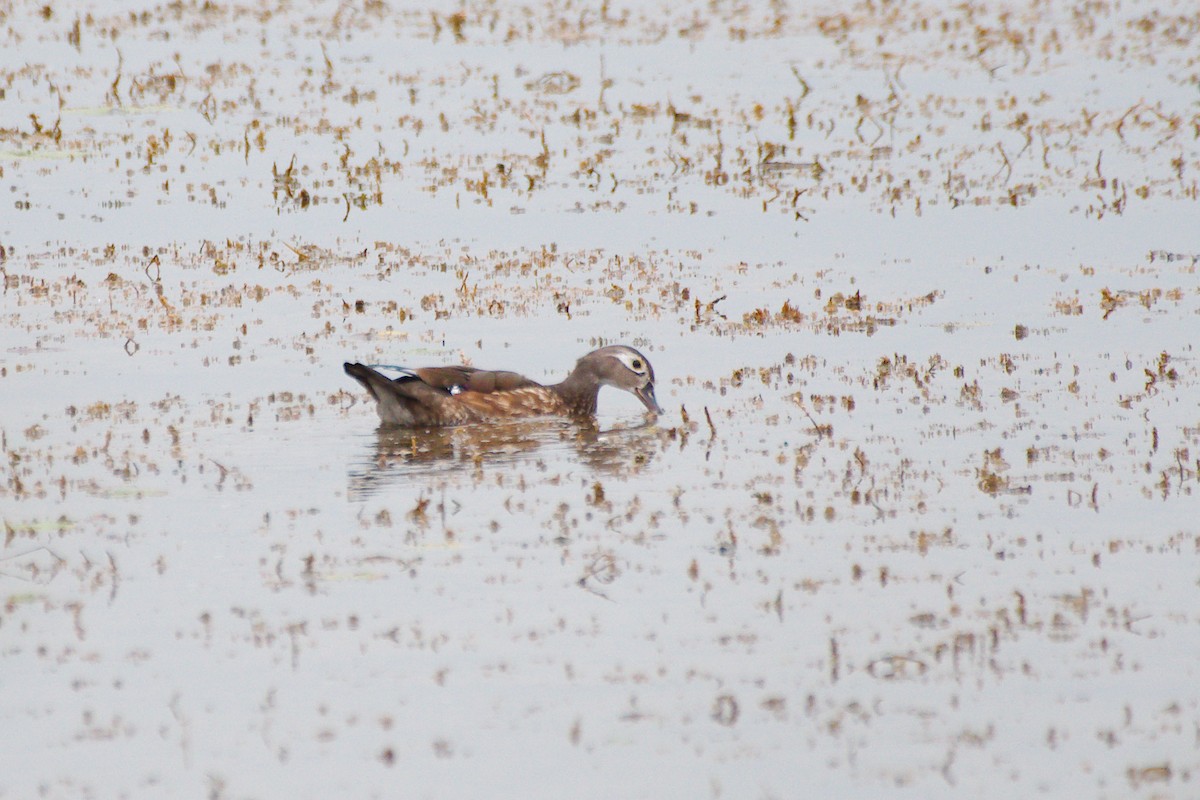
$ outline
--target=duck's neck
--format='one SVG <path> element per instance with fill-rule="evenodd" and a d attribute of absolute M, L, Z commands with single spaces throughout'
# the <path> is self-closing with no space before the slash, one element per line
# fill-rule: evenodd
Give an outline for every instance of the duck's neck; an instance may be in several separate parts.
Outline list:
<path fill-rule="evenodd" d="M 570 413 L 580 415 L 594 415 L 597 408 L 597 398 L 600 387 L 600 381 L 584 366 L 580 365 L 563 381 L 550 387 L 563 401 Z"/>

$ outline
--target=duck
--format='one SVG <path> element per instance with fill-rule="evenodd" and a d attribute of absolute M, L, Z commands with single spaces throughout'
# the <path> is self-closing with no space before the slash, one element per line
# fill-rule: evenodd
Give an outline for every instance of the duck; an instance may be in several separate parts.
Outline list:
<path fill-rule="evenodd" d="M 382 424 L 395 426 L 439 428 L 473 423 L 544 416 L 589 417 L 596 414 L 599 389 L 606 385 L 632 393 L 654 416 L 664 413 L 655 396 L 655 375 L 649 360 L 637 350 L 625 345 L 611 345 L 594 350 L 580 358 L 569 375 L 558 384 L 542 385 L 513 371 L 480 369 L 466 366 L 406 367 L 386 367 L 401 374 L 393 379 L 379 371 L 383 366 L 348 362 L 343 365 L 345 373 L 359 382 L 376 403 L 376 409 Z"/>

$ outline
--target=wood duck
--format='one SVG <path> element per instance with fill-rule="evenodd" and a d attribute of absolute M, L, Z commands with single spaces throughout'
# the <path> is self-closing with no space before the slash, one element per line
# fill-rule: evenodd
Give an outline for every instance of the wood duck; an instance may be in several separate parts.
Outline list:
<path fill-rule="evenodd" d="M 376 402 L 382 423 L 410 427 L 443 427 L 498 419 L 553 415 L 586 417 L 596 414 L 598 390 L 603 386 L 611 386 L 633 393 L 654 415 L 663 413 L 655 398 L 653 369 L 644 355 L 629 346 L 615 345 L 596 350 L 582 357 L 564 381 L 551 385 L 541 385 L 515 372 L 483 370 L 464 366 L 415 368 L 393 367 L 402 374 L 393 380 L 368 365 L 344 363 L 345 372 L 360 382 Z"/>

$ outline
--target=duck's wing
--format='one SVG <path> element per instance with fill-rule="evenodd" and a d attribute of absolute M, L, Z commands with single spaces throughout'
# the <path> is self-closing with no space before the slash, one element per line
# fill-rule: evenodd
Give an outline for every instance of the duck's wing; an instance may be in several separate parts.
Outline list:
<path fill-rule="evenodd" d="M 439 367 L 409 368 L 391 367 L 405 375 L 418 378 L 430 386 L 456 394 L 466 391 L 485 393 L 503 392 L 521 388 L 540 385 L 535 382 L 515 372 L 499 370 L 485 370 L 463 366 L 443 366 Z"/>
<path fill-rule="evenodd" d="M 486 394 L 505 392 L 531 387 L 539 387 L 539 384 L 516 372 L 497 370 L 483 370 L 463 367 L 453 368 L 460 370 L 465 377 L 465 381 L 458 384 L 458 391 L 470 392 Z"/>
<path fill-rule="evenodd" d="M 368 366 L 357 363 L 344 363 L 344 371 L 360 383 L 377 403 L 377 410 L 382 423 L 413 427 L 437 427 L 461 424 L 475 420 L 478 416 L 471 408 L 458 403 L 450 390 L 434 386 L 427 382 L 414 370 L 393 379 Z"/>

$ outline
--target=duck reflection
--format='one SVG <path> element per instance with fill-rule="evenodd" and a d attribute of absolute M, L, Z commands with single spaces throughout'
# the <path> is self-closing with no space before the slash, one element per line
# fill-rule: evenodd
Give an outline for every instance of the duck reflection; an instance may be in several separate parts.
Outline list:
<path fill-rule="evenodd" d="M 416 481 L 474 472 L 477 480 L 497 469 L 512 471 L 529 465 L 544 473 L 553 462 L 573 462 L 582 464 L 599 474 L 625 476 L 639 473 L 661 450 L 664 433 L 650 420 L 636 426 L 601 429 L 594 421 L 542 420 L 534 422 L 509 422 L 441 428 L 419 429 L 382 426 L 377 429 L 364 454 L 349 470 L 349 499 L 364 499 L 385 490 L 391 483 L 409 485 Z"/>

